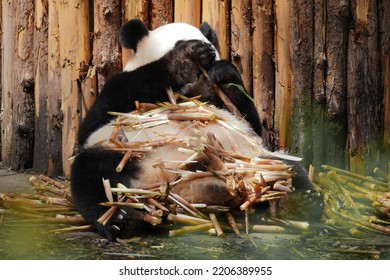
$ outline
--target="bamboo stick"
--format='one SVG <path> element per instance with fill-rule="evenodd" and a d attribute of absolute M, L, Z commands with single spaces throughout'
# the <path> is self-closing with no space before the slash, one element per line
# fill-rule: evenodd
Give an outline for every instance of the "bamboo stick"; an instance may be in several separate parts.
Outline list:
<path fill-rule="evenodd" d="M 127 162 L 128 162 L 132 155 L 132 151 L 130 148 L 124 155 L 122 159 L 116 168 L 116 172 L 120 173 L 123 169 Z"/>
<path fill-rule="evenodd" d="M 233 216 L 230 212 L 227 212 L 226 214 L 226 218 L 229 224 L 233 230 L 236 235 L 236 236 L 240 237 L 241 235 L 240 230 L 239 230 L 237 225 Z"/>
<path fill-rule="evenodd" d="M 169 231 L 169 237 L 172 237 L 188 233 L 192 233 L 208 230 L 213 227 L 213 223 L 211 222 L 209 223 L 202 224 L 191 226 L 186 226 L 179 229 Z"/>
<path fill-rule="evenodd" d="M 269 233 L 283 233 L 285 232 L 285 228 L 281 227 L 282 226 L 268 225 L 254 225 L 253 224 L 252 229 L 254 232 Z"/>
<path fill-rule="evenodd" d="M 215 214 L 216 213 L 210 212 L 209 215 L 210 218 L 216 231 L 218 237 L 224 237 L 225 235 L 219 223 Z"/>
<path fill-rule="evenodd" d="M 173 221 L 173 222 L 186 224 L 193 225 L 197 225 L 201 224 L 210 223 L 210 220 L 204 219 L 182 214 L 168 214 L 167 218 L 169 221 Z"/>

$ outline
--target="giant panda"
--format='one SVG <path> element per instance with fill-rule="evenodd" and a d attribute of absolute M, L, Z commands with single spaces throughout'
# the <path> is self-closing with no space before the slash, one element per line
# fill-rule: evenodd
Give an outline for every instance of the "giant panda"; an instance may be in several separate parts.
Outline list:
<path fill-rule="evenodd" d="M 132 19 L 121 27 L 119 34 L 121 46 L 132 50 L 133 54 L 122 72 L 116 74 L 107 80 L 96 102 L 88 112 L 79 129 L 76 154 L 73 160 L 71 171 L 71 186 L 73 202 L 77 209 L 89 223 L 95 226 L 100 234 L 110 240 L 132 236 L 148 229 L 150 225 L 143 221 L 144 213 L 128 207 L 120 207 L 105 225 L 96 222 L 108 208 L 98 204 L 108 200 L 102 184 L 102 178 L 109 179 L 112 186 L 120 183 L 132 188 L 137 188 L 156 182 L 161 175 L 159 170 L 153 167 L 159 157 L 172 162 L 187 159 L 188 155 L 178 151 L 176 145 L 166 145 L 148 152 L 143 160 L 133 159 L 126 164 L 121 172 L 116 172 L 116 167 L 124 154 L 105 149 L 94 144 L 109 137 L 112 130 L 112 123 L 115 117 L 107 112 L 129 113 L 135 109 L 135 101 L 149 103 L 165 102 L 169 101 L 166 91 L 169 88 L 188 97 L 201 94 L 202 100 L 215 106 L 215 112 L 223 117 L 226 122 L 253 136 L 254 142 L 249 143 L 242 140 L 240 133 L 228 135 L 216 126 L 210 125 L 202 131 L 198 129 L 196 133 L 212 134 L 226 146 L 233 142 L 237 144 L 240 152 L 268 156 L 276 156 L 264 148 L 261 143 L 261 123 L 253 101 L 243 90 L 244 86 L 240 74 L 232 63 L 220 59 L 217 48 L 218 42 L 214 30 L 206 23 L 202 23 L 199 29 L 185 23 L 171 23 L 150 31 L 139 19 Z M 216 177 L 197 180 L 188 185 L 182 184 L 175 185 L 175 192 L 192 203 L 218 204 L 233 207 L 238 205 L 237 198 L 231 196 L 226 189 L 225 182 Z M 177 125 L 173 121 L 144 133 L 126 132 L 126 138 L 130 141 L 142 141 L 145 137 L 159 139 L 158 132 L 182 134 L 193 138 L 194 131 L 183 129 L 183 124 Z M 238 119 L 226 110 L 224 103 L 210 89 L 211 83 L 219 86 L 234 85 L 223 89 L 245 119 Z M 218 169 L 220 164 L 217 158 L 209 154 L 200 154 L 194 163 L 188 164 L 188 169 Z M 303 180 L 297 184 L 310 186 L 306 178 L 297 176 Z M 207 71 L 207 79 L 203 72 Z M 194 145 L 200 145 L 194 140 Z"/>

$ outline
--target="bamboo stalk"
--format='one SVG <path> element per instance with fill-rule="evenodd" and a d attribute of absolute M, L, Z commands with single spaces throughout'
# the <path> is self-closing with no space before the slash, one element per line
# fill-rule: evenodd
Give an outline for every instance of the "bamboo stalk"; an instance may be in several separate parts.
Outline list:
<path fill-rule="evenodd" d="M 208 230 L 213 227 L 213 223 L 211 222 L 209 223 L 202 224 L 191 226 L 186 226 L 179 229 L 169 231 L 169 237 L 172 237 L 188 233 L 193 233 L 201 231 Z"/>
<path fill-rule="evenodd" d="M 144 218 L 142 219 L 146 222 L 154 226 L 156 226 L 162 223 L 162 219 L 160 217 L 156 217 L 148 214 L 145 214 Z"/>
<path fill-rule="evenodd" d="M 153 198 L 149 198 L 148 197 L 147 202 L 150 204 L 162 210 L 162 211 L 169 212 L 169 211 L 165 206 L 158 202 L 154 199 Z"/>
<path fill-rule="evenodd" d="M 377 180 L 373 178 L 367 177 L 356 173 L 338 168 L 332 166 L 326 165 L 322 165 L 322 168 L 328 170 L 333 170 L 337 172 L 338 173 L 349 176 L 365 181 L 370 182 L 383 187 L 387 187 L 387 184 L 383 182 Z"/>
<path fill-rule="evenodd" d="M 152 191 L 144 189 L 128 188 L 122 184 L 120 183 L 117 184 L 118 187 L 116 188 L 111 188 L 111 191 L 117 193 L 129 194 L 133 194 L 153 196 L 158 196 L 161 194 L 158 192 Z"/>
<path fill-rule="evenodd" d="M 215 214 L 216 213 L 210 212 L 209 215 L 210 219 L 212 222 L 216 231 L 218 237 L 224 237 L 225 235 L 219 223 Z"/>
<path fill-rule="evenodd" d="M 230 99 L 217 85 L 214 84 L 210 87 L 212 87 L 213 91 L 223 102 L 228 109 L 233 115 L 239 119 L 243 119 L 243 117 L 240 112 Z"/>
<path fill-rule="evenodd" d="M 132 155 L 132 151 L 130 148 L 124 155 L 122 159 L 116 168 L 116 172 L 120 173 L 123 169 L 127 162 L 128 162 Z"/>
<path fill-rule="evenodd" d="M 233 230 L 236 235 L 236 236 L 240 237 L 241 235 L 240 230 L 239 230 L 237 225 L 233 216 L 230 212 L 227 212 L 226 214 L 226 218 L 229 224 Z"/>
<path fill-rule="evenodd" d="M 115 206 L 119 206 L 117 207 L 123 206 L 130 207 L 136 209 L 145 209 L 145 204 L 143 203 L 124 202 L 116 202 L 112 201 L 114 202 L 107 202 L 99 203 L 99 205 L 104 206 L 112 207 Z"/>
<path fill-rule="evenodd" d="M 48 231 L 50 233 L 60 233 L 74 231 L 88 230 L 92 230 L 93 228 L 93 226 L 91 225 L 82 225 L 80 226 L 74 226 L 58 229 L 56 229 Z"/>
<path fill-rule="evenodd" d="M 193 225 L 197 225 L 201 224 L 210 223 L 210 220 L 202 219 L 204 218 L 199 218 L 187 215 L 181 214 L 168 214 L 167 218 L 169 221 L 173 221 L 173 222 L 186 224 Z"/>
<path fill-rule="evenodd" d="M 181 207 L 185 206 L 184 207 L 184 209 L 188 209 L 187 212 L 189 212 L 191 215 L 205 219 L 206 217 L 205 215 L 196 208 L 189 203 L 178 195 L 174 193 L 171 192 L 169 195 L 169 198 L 174 198 L 175 202 L 178 202 Z"/>
<path fill-rule="evenodd" d="M 254 232 L 269 233 L 283 233 L 285 232 L 285 228 L 281 227 L 282 226 L 270 225 L 254 225 L 253 224 L 252 229 Z"/>
<path fill-rule="evenodd" d="M 114 201 L 112 193 L 111 188 L 110 180 L 108 179 L 106 179 L 102 178 L 103 185 L 106 196 L 109 202 L 113 202 Z"/>
<path fill-rule="evenodd" d="M 96 221 L 99 223 L 105 225 L 108 221 L 115 213 L 118 209 L 120 207 L 116 206 L 112 206 Z M 118 201 L 119 202 L 123 202 L 126 198 L 126 196 L 122 196 Z"/>

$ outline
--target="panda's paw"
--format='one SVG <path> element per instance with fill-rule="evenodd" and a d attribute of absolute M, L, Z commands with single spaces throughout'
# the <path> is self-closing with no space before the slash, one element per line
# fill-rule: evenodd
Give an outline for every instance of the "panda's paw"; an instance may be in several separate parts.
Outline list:
<path fill-rule="evenodd" d="M 179 84 L 179 86 L 183 86 L 184 84 L 191 83 L 195 82 L 203 73 L 201 67 L 207 71 L 210 66 L 215 59 L 215 52 L 211 45 L 198 40 L 188 40 L 186 41 L 178 41 L 175 46 L 175 48 L 166 55 L 165 59 L 168 71 L 174 78 Z"/>
<path fill-rule="evenodd" d="M 186 53 L 187 56 L 193 61 L 197 63 L 202 67 L 206 69 L 208 69 L 211 64 L 215 59 L 216 55 L 214 50 L 210 44 L 201 41 L 195 40 L 191 40 L 187 41 L 184 41 L 181 43 L 185 49 Z"/>
<path fill-rule="evenodd" d="M 98 231 L 110 241 L 115 241 L 119 238 L 123 239 L 131 237 L 141 232 L 144 226 L 145 222 L 143 221 L 145 214 L 141 212 L 128 207 L 120 207 L 116 212 L 109 220 L 105 225 L 98 225 Z"/>
<path fill-rule="evenodd" d="M 240 73 L 239 73 L 237 69 L 231 62 L 223 60 L 218 60 L 220 61 L 215 61 L 210 67 L 208 73 L 208 77 L 211 84 L 223 85 L 224 84 L 231 83 L 238 84 L 242 85 L 243 84 Z"/>

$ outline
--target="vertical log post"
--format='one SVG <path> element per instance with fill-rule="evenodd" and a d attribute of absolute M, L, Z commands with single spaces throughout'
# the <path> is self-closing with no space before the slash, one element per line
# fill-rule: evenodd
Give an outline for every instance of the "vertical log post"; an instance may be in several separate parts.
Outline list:
<path fill-rule="evenodd" d="M 80 79 L 85 72 L 90 59 L 90 43 L 89 38 L 90 34 L 89 25 L 89 9 L 87 1 L 68 0 L 66 1 L 60 1 L 59 10 L 59 26 L 60 54 L 61 76 L 61 83 L 62 105 L 61 110 L 63 114 L 62 149 L 63 167 L 65 176 L 70 176 L 70 162 L 69 160 L 72 156 L 74 151 L 77 133 L 81 116 L 81 103 L 82 89 L 80 83 Z"/>
<path fill-rule="evenodd" d="M 2 39 L 3 31 L 3 17 L 2 4 L 0 4 L 0 31 L 1 29 L 0 36 L 0 49 L 1 47 L 0 54 L 0 112 L 2 112 L 2 100 L 3 90 L 2 86 L 3 82 L 2 72 L 3 66 L 2 61 L 3 46 L 2 48 L 3 42 L 3 37 Z M 1 138 L 2 132 L 2 127 L 3 125 L 1 120 L 0 122 L 0 163 L 1 161 L 2 155 L 1 157 L 2 151 L 2 136 Z"/>
<path fill-rule="evenodd" d="M 326 60 L 326 17 L 327 8 L 326 10 L 326 0 L 314 0 L 314 15 L 313 13 L 314 19 L 314 58 L 313 83 L 313 92 L 314 98 L 319 104 L 324 104 L 326 100 L 325 91 L 325 82 Z"/>
<path fill-rule="evenodd" d="M 345 118 L 346 108 L 346 85 L 347 43 L 349 8 L 348 1 L 329 0 L 327 4 L 327 18 L 326 41 L 326 57 L 328 64 L 326 79 L 326 101 L 328 114 L 332 118 Z"/>
<path fill-rule="evenodd" d="M 383 136 L 383 143 L 384 149 L 382 161 L 385 164 L 390 161 L 390 2 L 385 0 L 380 0 L 378 9 L 379 27 L 379 39 L 380 55 L 379 62 L 380 60 L 381 83 L 381 91 L 384 95 L 384 106 L 383 129 L 384 127 Z"/>
<path fill-rule="evenodd" d="M 93 66 L 89 72 L 89 77 L 94 76 L 95 69 L 97 70 L 98 90 L 100 93 L 100 90 L 109 76 L 121 70 L 121 65 L 119 47 L 118 31 L 121 25 L 120 14 L 120 6 L 118 1 L 112 1 L 94 0 L 94 33 L 93 56 Z M 90 108 L 96 99 L 97 95 L 97 92 L 93 92 L 93 87 L 89 93 L 85 93 L 86 104 L 86 109 Z"/>
<path fill-rule="evenodd" d="M 48 86 L 48 8 L 49 8 L 47 0 L 35 0 L 35 25 L 34 42 L 33 40 L 35 59 L 36 63 L 35 78 L 35 125 L 34 129 L 35 133 L 34 150 L 34 161 L 33 165 L 34 171 L 47 174 L 48 170 L 48 154 L 49 150 L 47 149 L 48 141 L 48 131 L 47 127 L 49 118 L 46 118 L 47 114 Z"/>
<path fill-rule="evenodd" d="M 313 6 L 314 8 L 313 12 L 314 20 L 314 36 L 313 57 L 314 61 L 313 78 L 313 90 L 312 113 L 312 149 L 313 147 L 312 163 L 315 168 L 319 167 L 323 164 L 322 159 L 325 155 L 324 148 L 326 141 L 324 141 L 324 110 L 323 108 L 326 103 L 325 88 L 326 62 L 326 13 L 327 9 L 325 4 L 327 0 L 314 0 Z"/>
<path fill-rule="evenodd" d="M 275 0 L 275 14 L 276 20 L 275 43 L 276 74 L 275 95 L 275 120 L 276 128 L 278 131 L 278 141 L 277 146 L 281 149 L 287 149 L 291 147 L 290 129 L 292 109 L 291 84 L 290 36 L 290 1 L 279 0 Z"/>
<path fill-rule="evenodd" d="M 202 9 L 202 21 L 208 22 L 216 31 L 219 42 L 219 51 L 222 59 L 228 59 L 230 56 L 230 35 L 229 16 L 228 16 L 230 9 L 230 0 L 203 0 Z"/>
<path fill-rule="evenodd" d="M 150 19 L 150 23 L 149 28 L 152 30 L 162 25 L 173 22 L 173 0 L 150 0 L 149 10 L 150 14 L 149 19 Z"/>
<path fill-rule="evenodd" d="M 200 25 L 201 19 L 201 1 L 199 0 L 183 0 L 181 1 L 175 1 L 174 4 L 174 22 L 184 22 L 192 25 L 197 27 Z"/>
<path fill-rule="evenodd" d="M 3 165 L 15 170 L 31 168 L 33 163 L 34 121 L 34 69 L 33 53 L 34 13 L 34 3 L 30 1 L 2 1 L 3 23 L 3 62 L 2 69 L 3 73 L 2 84 L 3 88 L 2 107 L 3 114 L 2 137 L 2 161 Z"/>
<path fill-rule="evenodd" d="M 348 96 L 348 120 L 350 169 L 357 172 L 371 172 L 373 168 L 379 161 L 378 154 L 374 151 L 378 151 L 380 134 L 382 129 L 381 112 L 383 112 L 383 96 L 380 91 L 380 80 L 378 58 L 379 60 L 378 45 L 378 10 L 377 1 L 373 0 L 351 2 L 352 18 L 354 26 L 349 35 L 348 48 L 348 61 L 347 76 L 348 84 L 347 88 Z"/>
<path fill-rule="evenodd" d="M 59 1 L 48 1 L 49 6 L 48 11 L 48 61 L 48 75 L 47 98 L 47 132 L 48 168 L 48 175 L 51 176 L 61 174 L 63 174 L 62 149 L 62 138 L 63 116 L 61 109 L 61 74 L 60 51 L 59 17 Z"/>
<path fill-rule="evenodd" d="M 273 0 L 252 0 L 252 29 L 253 27 L 252 44 L 253 49 L 252 64 L 253 94 L 254 101 L 259 113 L 262 124 L 266 129 L 263 133 L 262 137 L 264 140 L 266 146 L 273 150 L 274 148 L 274 135 L 272 132 L 274 128 L 274 105 L 275 71 L 273 59 L 274 53 L 274 29 L 273 6 Z"/>
<path fill-rule="evenodd" d="M 231 5 L 231 61 L 235 64 L 241 75 L 244 83 L 244 85 L 250 95 L 252 92 L 252 58 L 251 17 L 251 6 L 249 0 L 232 0 Z"/>
<path fill-rule="evenodd" d="M 313 94 L 314 95 L 312 121 L 312 136 L 313 154 L 312 163 L 316 168 L 325 162 L 345 169 L 345 147 L 347 130 L 346 123 L 346 84 L 347 40 L 349 9 L 347 1 L 336 1 L 314 0 L 314 23 L 315 27 L 314 36 L 314 61 Z"/>
<path fill-rule="evenodd" d="M 123 18 L 123 23 L 134 18 L 137 18 L 144 22 L 146 26 L 148 26 L 149 18 L 148 9 L 150 0 L 126 0 L 122 1 L 123 4 L 123 8 L 124 12 L 122 16 Z"/>
<path fill-rule="evenodd" d="M 293 75 L 291 81 L 292 107 L 292 118 L 290 131 L 291 135 L 291 153 L 303 157 L 304 165 L 308 166 L 312 161 L 312 140 L 310 128 L 312 119 L 311 109 L 313 76 L 313 54 L 314 40 L 313 36 L 314 32 L 313 13 L 313 0 L 295 0 L 290 2 L 291 32 L 291 45 L 290 49 L 291 55 L 291 67 Z"/>

